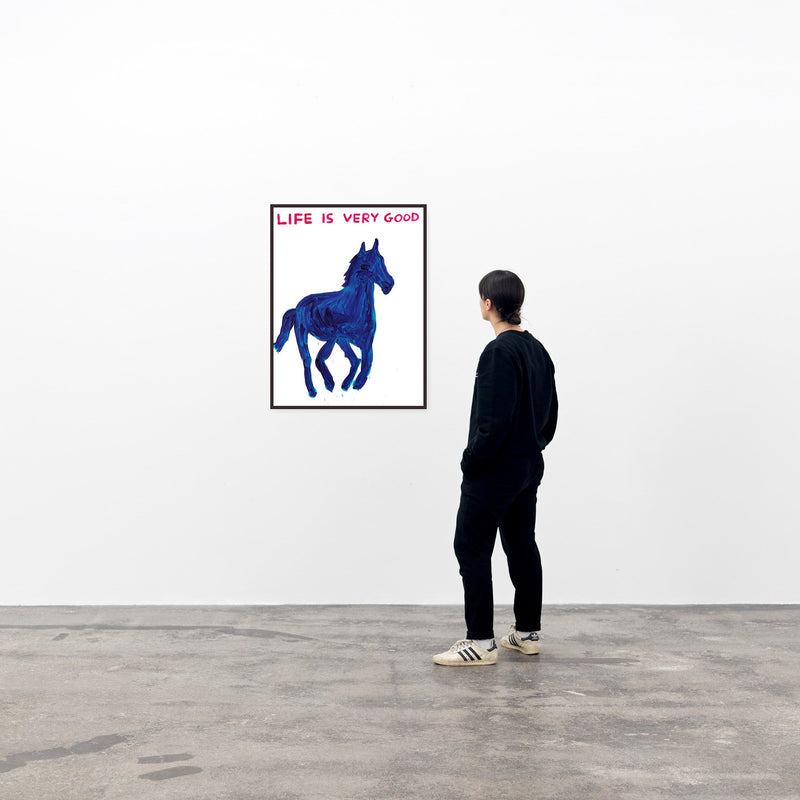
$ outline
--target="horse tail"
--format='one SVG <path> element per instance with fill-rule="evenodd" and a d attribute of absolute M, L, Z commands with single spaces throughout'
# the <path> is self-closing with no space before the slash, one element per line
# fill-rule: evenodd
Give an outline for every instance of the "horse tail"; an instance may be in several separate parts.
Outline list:
<path fill-rule="evenodd" d="M 295 324 L 296 318 L 296 309 L 293 308 L 286 311 L 283 317 L 281 330 L 274 344 L 275 350 L 280 352 L 287 341 L 292 328 Z"/>

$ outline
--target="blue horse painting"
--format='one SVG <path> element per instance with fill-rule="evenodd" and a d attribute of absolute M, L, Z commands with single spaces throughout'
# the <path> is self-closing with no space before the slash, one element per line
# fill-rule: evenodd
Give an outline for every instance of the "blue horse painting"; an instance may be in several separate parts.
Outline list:
<path fill-rule="evenodd" d="M 350 363 L 350 371 L 341 384 L 342 390 L 347 391 L 351 385 L 358 390 L 365 386 L 373 361 L 373 342 L 376 330 L 376 317 L 374 301 L 374 286 L 378 283 L 384 294 L 388 294 L 394 285 L 394 280 L 387 270 L 376 238 L 373 246 L 368 252 L 363 241 L 359 251 L 352 259 L 344 278 L 343 288 L 339 291 L 307 295 L 294 307 L 284 313 L 280 332 L 273 346 L 279 353 L 287 341 L 293 327 L 304 370 L 305 383 L 309 396 L 313 398 L 317 393 L 312 380 L 310 354 L 307 340 L 309 334 L 324 342 L 315 359 L 316 366 L 323 378 L 325 389 L 333 391 L 334 379 L 325 363 L 337 344 Z M 360 350 L 361 358 L 356 357 L 352 344 Z"/>

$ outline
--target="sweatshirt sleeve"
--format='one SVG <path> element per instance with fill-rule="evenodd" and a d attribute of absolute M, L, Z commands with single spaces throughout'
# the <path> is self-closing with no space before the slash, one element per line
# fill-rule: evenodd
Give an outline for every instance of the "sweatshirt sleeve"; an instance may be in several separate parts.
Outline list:
<path fill-rule="evenodd" d="M 479 361 L 475 385 L 473 412 L 470 439 L 462 457 L 461 468 L 464 475 L 478 472 L 498 453 L 510 432 L 517 395 L 517 373 L 509 354 L 500 348 L 492 347 L 484 351 Z"/>
<path fill-rule="evenodd" d="M 558 400 L 555 383 L 554 381 L 553 385 L 550 405 L 547 422 L 541 433 L 548 445 L 554 437 L 557 425 L 558 411 Z"/>

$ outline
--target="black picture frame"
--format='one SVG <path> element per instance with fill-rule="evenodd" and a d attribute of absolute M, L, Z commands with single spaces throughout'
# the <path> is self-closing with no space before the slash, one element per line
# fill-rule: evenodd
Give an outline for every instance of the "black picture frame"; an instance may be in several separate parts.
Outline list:
<path fill-rule="evenodd" d="M 273 203 L 269 208 L 270 244 L 270 332 L 268 345 L 270 357 L 270 410 L 302 409 L 321 410 L 408 409 L 427 410 L 427 229 L 428 223 L 427 204 L 365 204 L 285 204 Z M 276 262 L 276 229 L 280 225 L 284 236 L 289 229 L 281 226 L 296 224 L 294 236 L 302 242 L 301 226 L 314 224 L 320 227 L 323 213 L 333 217 L 335 225 L 346 219 L 348 212 L 355 221 L 367 214 L 377 219 L 371 224 L 359 224 L 352 240 L 363 239 L 365 250 L 374 237 L 373 253 L 378 251 L 378 231 L 392 231 L 407 223 L 399 221 L 411 217 L 409 223 L 421 223 L 421 385 L 421 397 L 418 402 L 382 403 L 356 402 L 352 399 L 364 353 L 360 350 L 361 363 L 349 371 L 355 373 L 352 385 L 345 390 L 339 382 L 338 398 L 344 397 L 343 392 L 349 391 L 348 402 L 336 402 L 323 385 L 323 374 L 313 360 L 310 366 L 312 384 L 317 395 L 301 402 L 282 402 L 276 398 L 276 356 L 280 357 L 275 345 L 279 335 L 278 326 L 286 312 L 276 307 L 276 271 L 281 267 Z M 341 253 L 332 254 L 331 263 L 335 270 L 343 265 L 335 260 L 341 261 Z M 284 345 L 296 344 L 293 336 L 289 342 L 284 334 Z M 308 331 L 308 340 L 322 341 Z M 297 346 L 293 347 L 295 359 L 300 357 Z M 419 220 L 412 219 L 415 213 L 419 215 Z M 364 387 L 368 385 L 369 369 Z M 369 398 L 369 392 L 365 391 L 364 396 Z M 298 304 L 302 297 L 296 297 Z"/>

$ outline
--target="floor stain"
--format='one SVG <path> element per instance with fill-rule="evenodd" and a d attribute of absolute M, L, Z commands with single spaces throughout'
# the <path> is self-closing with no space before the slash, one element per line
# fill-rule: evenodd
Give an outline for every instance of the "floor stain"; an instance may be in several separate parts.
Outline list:
<path fill-rule="evenodd" d="M 145 764 L 168 763 L 178 761 L 192 760 L 193 755 L 188 753 L 183 753 L 181 754 L 171 754 L 142 757 L 138 759 L 138 764 Z"/>
<path fill-rule="evenodd" d="M 206 632 L 210 634 L 220 634 L 252 638 L 269 639 L 278 638 L 293 641 L 312 641 L 311 637 L 280 631 L 214 625 L 196 626 L 166 625 L 123 625 L 101 624 L 85 624 L 73 625 L 57 624 L 49 625 L 0 625 L 0 630 L 42 630 L 99 631 L 103 632 L 107 631 L 182 632 Z"/>
<path fill-rule="evenodd" d="M 154 781 L 166 780 L 200 773 L 204 770 L 198 767 L 188 766 L 180 766 L 143 774 L 138 778 Z"/>
<path fill-rule="evenodd" d="M 69 747 L 61 747 L 35 751 L 24 752 L 10 755 L 0 762 L 0 773 L 8 772 L 14 769 L 22 768 L 31 762 L 63 758 L 75 755 L 82 755 L 100 752 L 127 741 L 128 737 L 116 734 L 99 736 L 87 741 L 76 743 Z"/>

